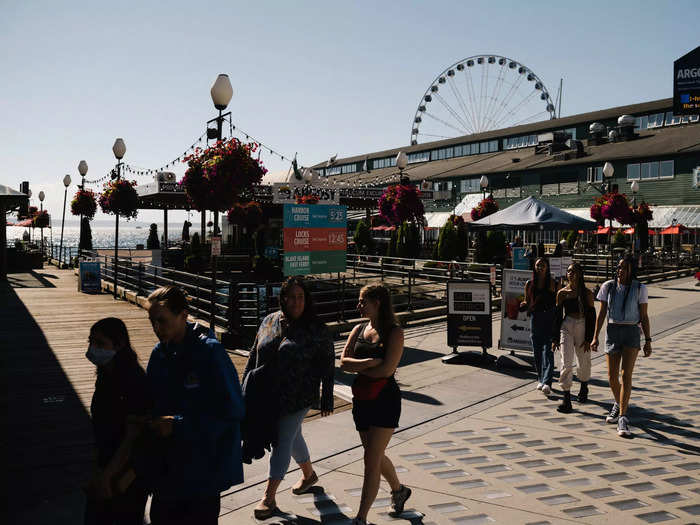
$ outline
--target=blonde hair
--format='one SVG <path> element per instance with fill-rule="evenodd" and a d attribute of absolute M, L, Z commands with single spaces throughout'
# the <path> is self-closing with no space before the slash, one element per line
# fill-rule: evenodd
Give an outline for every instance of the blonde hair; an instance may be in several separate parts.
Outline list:
<path fill-rule="evenodd" d="M 149 304 L 157 303 L 166 307 L 174 314 L 178 314 L 187 309 L 187 296 L 183 290 L 178 287 L 172 286 L 166 286 L 157 289 L 148 296 Z"/>

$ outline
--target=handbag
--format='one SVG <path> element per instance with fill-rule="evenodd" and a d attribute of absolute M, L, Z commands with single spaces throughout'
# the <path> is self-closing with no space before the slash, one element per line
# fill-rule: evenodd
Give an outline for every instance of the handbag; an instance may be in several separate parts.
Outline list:
<path fill-rule="evenodd" d="M 352 386 L 353 398 L 357 400 L 364 401 L 375 400 L 379 395 L 388 382 L 389 378 L 373 378 L 363 375 L 358 375 Z"/>

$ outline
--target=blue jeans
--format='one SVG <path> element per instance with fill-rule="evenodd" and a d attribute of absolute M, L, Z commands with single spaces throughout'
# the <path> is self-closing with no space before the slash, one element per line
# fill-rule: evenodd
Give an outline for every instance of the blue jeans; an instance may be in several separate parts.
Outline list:
<path fill-rule="evenodd" d="M 302 434 L 302 426 L 303 420 L 310 407 L 307 407 L 296 412 L 282 416 L 279 420 L 278 425 L 278 445 L 272 449 L 272 453 L 270 457 L 269 474 L 270 479 L 282 480 L 287 472 L 292 456 L 298 464 L 307 462 L 311 459 L 306 443 Z"/>
<path fill-rule="evenodd" d="M 531 341 L 533 346 L 535 367 L 539 382 L 551 386 L 554 369 L 554 357 L 552 349 L 552 328 L 554 320 L 554 310 L 542 312 L 533 312 L 530 317 Z"/>

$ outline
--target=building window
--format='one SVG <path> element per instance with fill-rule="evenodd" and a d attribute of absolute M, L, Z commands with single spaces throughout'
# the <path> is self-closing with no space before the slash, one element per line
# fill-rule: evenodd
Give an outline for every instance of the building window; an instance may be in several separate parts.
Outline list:
<path fill-rule="evenodd" d="M 462 156 L 463 154 L 462 152 L 463 146 L 461 145 L 454 147 L 454 156 L 457 157 Z"/>
<path fill-rule="evenodd" d="M 640 164 L 636 163 L 634 164 L 628 164 L 627 167 L 627 180 L 631 181 L 634 180 L 639 180 L 640 178 Z"/>
<path fill-rule="evenodd" d="M 352 173 L 356 171 L 356 164 L 349 164 L 345 165 L 341 165 L 341 173 L 343 174 Z"/>
<path fill-rule="evenodd" d="M 423 151 L 421 152 L 411 153 L 407 155 L 407 163 L 410 164 L 420 162 L 428 162 L 430 159 L 430 151 Z"/>
<path fill-rule="evenodd" d="M 474 155 L 479 153 L 479 144 L 477 143 L 472 143 L 470 146 L 471 151 L 471 155 Z"/>
<path fill-rule="evenodd" d="M 674 160 L 668 160 L 660 162 L 659 175 L 660 178 L 674 178 Z"/>
<path fill-rule="evenodd" d="M 460 181 L 460 193 L 480 193 L 480 178 L 471 178 Z"/>
<path fill-rule="evenodd" d="M 489 152 L 497 152 L 498 150 L 498 140 L 491 140 L 493 141 L 489 141 Z"/>
<path fill-rule="evenodd" d="M 587 183 L 601 183 L 603 180 L 603 167 L 589 167 L 587 171 Z"/>
<path fill-rule="evenodd" d="M 341 174 L 341 167 L 339 166 L 335 167 L 328 167 L 326 171 L 328 176 Z"/>

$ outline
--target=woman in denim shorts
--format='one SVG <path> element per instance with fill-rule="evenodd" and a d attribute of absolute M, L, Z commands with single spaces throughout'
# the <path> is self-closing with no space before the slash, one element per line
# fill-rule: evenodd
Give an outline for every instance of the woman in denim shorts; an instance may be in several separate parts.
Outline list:
<path fill-rule="evenodd" d="M 626 415 L 632 387 L 632 375 L 636 358 L 641 346 L 639 325 L 641 325 L 645 338 L 643 350 L 645 358 L 652 354 L 650 328 L 647 309 L 648 305 L 648 294 L 647 287 L 636 279 L 633 259 L 629 255 L 621 259 L 617 267 L 617 279 L 604 282 L 596 298 L 601 304 L 596 323 L 595 335 L 590 349 L 598 349 L 598 336 L 607 315 L 608 319 L 605 350 L 608 366 L 609 383 L 614 396 L 614 403 L 605 420 L 609 423 L 618 423 L 618 435 L 625 437 L 631 436 L 628 419 Z M 622 382 L 620 382 L 620 367 L 622 371 Z"/>

